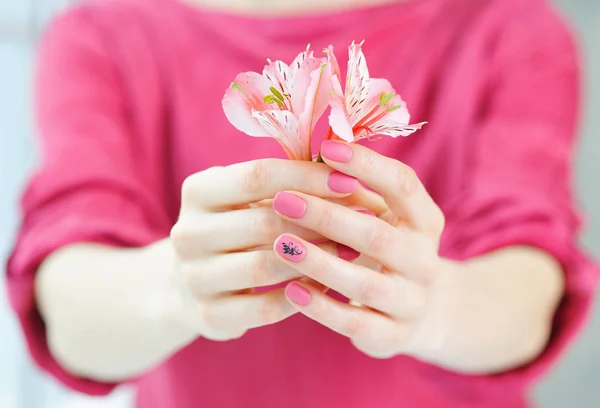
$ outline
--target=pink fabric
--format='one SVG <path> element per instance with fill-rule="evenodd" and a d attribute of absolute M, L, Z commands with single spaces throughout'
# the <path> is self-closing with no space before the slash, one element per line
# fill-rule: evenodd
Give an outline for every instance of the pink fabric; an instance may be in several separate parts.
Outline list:
<path fill-rule="evenodd" d="M 166 236 L 177 217 L 181 184 L 185 177 L 208 167 L 266 157 L 284 157 L 281 148 L 272 140 L 251 138 L 239 133 L 228 123 L 219 105 L 224 91 L 238 72 L 261 69 L 266 57 L 290 60 L 310 42 L 317 51 L 332 43 L 345 65 L 344 48 L 352 41 L 366 39 L 365 52 L 373 76 L 388 78 L 409 104 L 413 122 L 428 120 L 429 126 L 408 139 L 384 139 L 369 146 L 414 167 L 447 216 L 447 228 L 441 244 L 441 255 L 460 260 L 508 245 L 527 244 L 546 250 L 562 262 L 567 278 L 567 292 L 556 320 L 552 341 L 538 361 L 504 374 L 476 377 L 457 375 L 406 357 L 375 361 L 355 350 L 347 340 L 301 316 L 251 332 L 239 340 L 223 343 L 200 339 L 142 378 L 132 380 L 139 387 L 138 407 L 291 407 L 454 407 L 515 408 L 527 406 L 525 388 L 548 369 L 579 330 L 587 314 L 598 270 L 576 246 L 580 219 L 571 194 L 572 157 L 579 106 L 579 62 L 570 31 L 543 0 L 418 0 L 345 12 L 340 14 L 265 20 L 198 11 L 171 0 L 98 0 L 77 7 L 58 18 L 44 37 L 40 51 L 36 105 L 42 160 L 21 201 L 24 219 L 8 268 L 8 291 L 36 364 L 76 390 L 96 395 L 109 393 L 116 386 L 73 377 L 60 367 L 48 352 L 43 323 L 35 307 L 33 282 L 37 266 L 53 250 L 73 242 L 89 241 L 121 246 L 142 246 Z"/>

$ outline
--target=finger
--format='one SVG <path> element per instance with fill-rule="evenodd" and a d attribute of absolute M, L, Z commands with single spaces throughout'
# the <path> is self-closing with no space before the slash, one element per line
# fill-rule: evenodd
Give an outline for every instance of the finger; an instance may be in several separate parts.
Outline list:
<path fill-rule="evenodd" d="M 269 245 L 269 249 L 244 252 L 238 252 L 227 254 L 218 254 L 200 261 L 187 263 L 182 266 L 182 276 L 191 293 L 197 296 L 204 296 L 274 285 L 294 279 L 304 277 L 301 273 L 291 266 L 281 261 Z M 335 255 L 335 249 L 332 243 L 320 244 L 321 249 Z"/>
<path fill-rule="evenodd" d="M 176 241 L 179 256 L 183 259 L 194 259 L 201 253 L 213 253 L 246 250 L 266 245 L 271 246 L 272 242 L 281 234 L 285 232 L 293 233 L 309 240 L 317 242 L 325 239 L 321 235 L 282 218 L 273 211 L 272 207 L 260 207 L 208 214 L 202 213 L 189 215 L 176 224 L 171 232 L 171 238 Z"/>
<path fill-rule="evenodd" d="M 410 318 L 418 316 L 425 301 L 425 294 L 420 286 L 399 276 L 381 273 L 361 266 L 350 263 L 330 254 L 316 246 L 298 238 L 286 234 L 277 239 L 274 245 L 275 252 L 283 262 L 295 268 L 304 275 L 340 293 L 348 298 L 384 313 L 401 318 Z"/>
<path fill-rule="evenodd" d="M 322 293 L 304 282 L 292 282 L 285 288 L 285 294 L 291 303 L 303 314 L 321 324 L 340 334 L 363 344 L 369 344 L 370 348 L 377 349 L 385 348 L 382 343 L 392 343 L 396 336 L 397 328 L 394 321 L 388 317 L 369 309 L 354 306 L 340 302 Z"/>
<path fill-rule="evenodd" d="M 400 241 L 400 233 L 394 227 L 382 220 L 324 200 L 297 192 L 281 192 L 276 195 L 272 206 L 276 212 L 287 219 L 305 228 L 310 229 L 334 241 L 350 247 L 363 254 L 375 259 L 390 269 L 395 270 L 402 270 L 398 254 L 405 249 L 400 244 L 411 244 Z"/>
<path fill-rule="evenodd" d="M 224 167 L 214 167 L 188 177 L 184 182 L 182 188 L 182 211 L 198 209 L 213 210 L 222 210 L 271 198 L 279 191 L 290 189 L 304 192 L 322 197 L 341 197 L 353 192 L 358 184 L 356 180 L 351 177 L 339 174 L 331 176 L 332 171 L 330 167 L 322 163 L 273 159 L 263 159 L 254 161 L 239 163 Z"/>
<path fill-rule="evenodd" d="M 209 327 L 216 331 L 229 332 L 237 332 L 241 330 L 246 330 L 276 323 L 296 313 L 296 309 L 287 301 L 284 295 L 284 289 L 276 289 L 268 292 L 228 295 L 215 299 L 209 304 L 201 309 L 202 321 Z"/>
<path fill-rule="evenodd" d="M 438 236 L 442 233 L 444 225 L 444 215 L 427 191 L 413 169 L 401 162 L 377 153 L 369 148 L 356 144 L 349 144 L 333 141 L 325 141 L 321 148 L 321 154 L 328 165 L 341 172 L 358 178 L 383 196 L 387 204 L 396 215 L 403 218 L 415 229 Z"/>
<path fill-rule="evenodd" d="M 311 229 L 332 241 L 345 245 L 379 262 L 387 269 L 402 274 L 408 278 L 423 283 L 428 283 L 432 281 L 439 267 L 439 259 L 436 246 L 427 235 L 419 233 L 407 228 L 395 227 L 380 219 L 315 197 L 297 192 L 281 192 L 276 197 L 273 203 L 274 209 L 283 217 L 307 229 Z M 303 209 L 302 214 L 298 209 Z"/>
<path fill-rule="evenodd" d="M 379 217 L 383 217 L 391 211 L 382 197 L 378 194 L 368 189 L 363 186 L 359 185 L 355 192 L 346 197 L 328 199 L 330 201 L 351 208 L 357 209 L 358 208 L 367 210 Z"/>

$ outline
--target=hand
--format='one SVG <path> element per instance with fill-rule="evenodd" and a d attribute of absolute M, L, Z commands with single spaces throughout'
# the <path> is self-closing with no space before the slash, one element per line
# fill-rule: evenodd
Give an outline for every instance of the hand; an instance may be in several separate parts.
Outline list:
<path fill-rule="evenodd" d="M 368 262 L 349 262 L 326 252 L 294 234 L 284 234 L 275 241 L 274 248 L 280 259 L 304 275 L 342 294 L 351 300 L 350 304 L 341 303 L 322 293 L 306 282 L 291 282 L 286 288 L 286 294 L 292 304 L 307 316 L 351 339 L 355 346 L 367 354 L 376 357 L 389 357 L 404 353 L 416 353 L 424 347 L 422 333 L 434 311 L 435 289 L 439 285 L 442 269 L 438 253 L 438 243 L 444 227 L 444 215 L 429 195 L 413 170 L 401 162 L 380 155 L 360 145 L 326 141 L 320 151 L 326 163 L 333 168 L 348 175 L 358 177 L 384 198 L 373 206 L 378 217 L 360 213 L 310 194 L 292 191 L 278 193 L 272 205 L 282 218 L 346 246 L 376 262 L 380 265 L 367 267 Z"/>
<path fill-rule="evenodd" d="M 260 293 L 254 292 L 253 288 L 278 284 L 302 276 L 296 269 L 280 262 L 271 249 L 275 239 L 282 233 L 292 233 L 306 240 L 326 241 L 321 234 L 304 228 L 281 218 L 271 208 L 270 201 L 278 191 L 292 189 L 312 195 L 356 204 L 370 195 L 354 178 L 334 172 L 326 164 L 284 160 L 266 159 L 223 167 L 212 168 L 189 177 L 183 184 L 180 218 L 171 232 L 171 240 L 181 262 L 181 280 L 183 284 L 185 325 L 192 325 L 199 335 L 214 340 L 226 340 L 240 337 L 249 329 L 275 323 L 297 312 L 286 299 L 281 288 Z M 323 242 L 318 246 L 324 253 L 336 251 L 331 243 Z"/>

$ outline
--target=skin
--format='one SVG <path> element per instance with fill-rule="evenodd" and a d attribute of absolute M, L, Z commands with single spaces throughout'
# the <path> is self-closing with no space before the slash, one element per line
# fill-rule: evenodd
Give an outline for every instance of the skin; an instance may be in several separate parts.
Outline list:
<path fill-rule="evenodd" d="M 216 342 L 238 338 L 251 329 L 273 324 L 300 312 L 350 339 L 359 350 L 378 359 L 405 353 L 458 372 L 475 374 L 499 372 L 529 362 L 543 350 L 548 338 L 554 313 L 563 291 L 562 273 L 555 260 L 534 248 L 510 247 L 460 263 L 438 257 L 437 246 L 445 219 L 413 171 L 401 162 L 380 155 L 360 145 L 349 145 L 354 153 L 348 164 L 326 160 L 328 164 L 269 159 L 212 168 L 190 176 L 183 185 L 181 215 L 169 238 L 144 248 L 123 249 L 80 244 L 60 249 L 44 261 L 37 277 L 37 292 L 40 309 L 47 326 L 50 349 L 59 362 L 76 375 L 107 381 L 118 381 L 146 372 L 201 335 Z M 283 190 L 304 198 L 308 209 L 302 218 L 289 218 L 272 210 L 270 199 Z M 326 183 L 332 168 L 359 178 L 381 194 L 383 199 L 360 186 L 349 196 L 330 191 Z M 250 289 L 300 277 L 299 284 L 311 292 L 311 302 L 304 307 L 287 298 L 283 289 L 256 294 Z M 307 255 L 301 262 L 289 262 L 272 249 L 274 241 L 282 235 L 291 236 L 306 247 Z M 338 258 L 335 245 L 327 239 L 343 243 L 366 255 L 350 263 Z M 352 298 L 352 305 L 338 303 L 324 293 L 324 285 Z M 377 217 L 356 212 L 354 206 L 371 209 Z M 318 245 L 309 244 L 308 240 L 324 242 Z"/>
<path fill-rule="evenodd" d="M 404 354 L 459 372 L 472 374 L 500 372 L 532 361 L 547 344 L 554 314 L 564 289 L 562 270 L 552 257 L 532 247 L 509 247 L 460 263 L 438 257 L 438 242 L 444 226 L 443 214 L 427 193 L 414 171 L 404 164 L 353 144 L 353 157 L 347 164 L 326 160 L 326 164 L 269 159 L 209 169 L 190 176 L 183 185 L 181 214 L 169 237 L 143 248 L 124 249 L 83 243 L 58 249 L 41 264 L 36 282 L 38 305 L 46 324 L 50 349 L 55 358 L 73 374 L 104 381 L 120 381 L 146 372 L 200 336 L 219 342 L 241 337 L 249 330 L 276 323 L 298 312 L 349 338 L 358 350 L 378 359 Z M 338 10 L 348 6 L 349 1 L 217 0 L 184 0 L 192 5 L 256 15 L 283 15 Z M 352 194 L 338 194 L 327 188 L 327 179 L 332 168 L 360 179 L 382 195 L 383 199 L 360 187 Z M 292 192 L 306 201 L 307 211 L 303 217 L 291 218 L 272 210 L 271 201 L 279 191 Z M 254 294 L 253 288 L 295 279 L 311 294 L 308 305 L 303 306 L 286 297 L 283 289 Z M 272 244 L 281 236 L 291 236 L 307 249 L 302 262 L 289 262 L 275 251 Z M 332 239 L 365 254 L 352 263 L 339 259 Z M 326 295 L 325 286 L 351 297 L 351 305 L 340 304 Z M 394 0 L 356 0 L 351 6 L 382 4 Z M 353 205 L 372 209 L 377 217 L 354 212 Z"/>

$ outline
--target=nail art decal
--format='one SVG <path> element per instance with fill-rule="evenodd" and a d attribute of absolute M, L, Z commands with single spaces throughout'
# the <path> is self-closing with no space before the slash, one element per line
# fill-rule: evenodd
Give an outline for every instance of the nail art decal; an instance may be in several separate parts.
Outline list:
<path fill-rule="evenodd" d="M 296 256 L 300 255 L 304 252 L 300 250 L 298 246 L 294 246 L 294 242 L 290 242 L 288 243 L 282 242 L 283 252 L 283 254 L 291 256 Z"/>
<path fill-rule="evenodd" d="M 275 244 L 275 250 L 283 257 L 291 261 L 295 262 L 299 262 L 304 259 L 306 255 L 304 246 L 300 243 L 290 237 L 286 236 L 281 236 Z"/>

